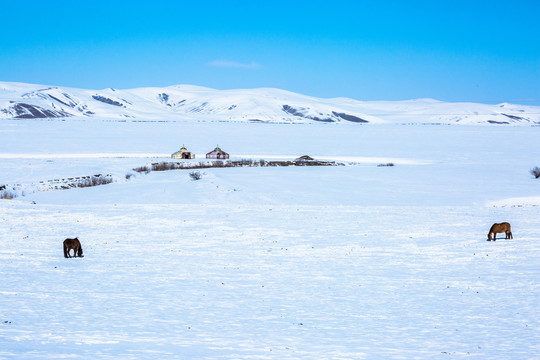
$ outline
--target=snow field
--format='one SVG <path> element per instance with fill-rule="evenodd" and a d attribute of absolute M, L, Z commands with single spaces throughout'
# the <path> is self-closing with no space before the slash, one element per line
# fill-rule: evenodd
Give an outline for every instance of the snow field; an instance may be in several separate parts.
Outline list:
<path fill-rule="evenodd" d="M 90 188 L 31 193 L 11 201 L 0 201 L 0 359 L 529 359 L 540 357 L 538 226 L 538 182 L 527 173 L 540 157 L 537 141 L 539 128 L 510 127 L 502 128 L 442 126 L 337 126 L 198 123 L 120 123 L 8 121 L 0 123 L 0 134 L 10 133 L 0 145 L 0 177 L 0 183 L 30 183 L 51 178 L 111 173 L 119 179 L 113 184 Z M 394 168 L 379 168 L 370 160 L 346 167 L 205 169 L 202 180 L 191 181 L 187 171 L 153 172 L 126 180 L 122 177 L 133 167 L 163 159 L 148 156 L 176 151 L 186 139 L 188 149 L 201 153 L 217 144 L 233 154 L 260 154 L 265 157 L 312 155 L 322 158 L 402 160 Z M 86 256 L 81 259 L 63 259 L 61 245 L 63 238 L 79 236 Z M 510 221 L 515 240 L 485 241 L 491 223 Z M 141 154 L 137 157 L 91 156 L 87 154 Z M 54 154 L 45 158 L 28 154 Z"/>
<path fill-rule="evenodd" d="M 1 327 L 0 356 L 7 358 L 189 358 L 439 358 L 443 352 L 469 358 L 533 358 L 538 352 L 538 297 L 536 253 L 540 250 L 533 231 L 516 230 L 533 228 L 540 207 L 517 208 L 514 241 L 485 242 L 485 221 L 503 209 L 484 210 L 467 207 L 255 206 L 164 205 L 46 206 L 12 203 L 2 215 L 2 295 L 0 308 L 9 309 L 9 324 Z M 61 239 L 76 233 L 83 242 L 86 257 L 69 261 L 61 257 Z"/>

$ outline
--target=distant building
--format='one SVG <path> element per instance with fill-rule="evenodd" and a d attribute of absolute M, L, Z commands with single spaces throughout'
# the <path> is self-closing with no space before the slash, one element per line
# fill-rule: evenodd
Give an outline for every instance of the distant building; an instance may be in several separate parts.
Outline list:
<path fill-rule="evenodd" d="M 219 146 L 212 151 L 206 154 L 206 158 L 209 159 L 229 159 L 229 154 L 220 149 Z"/>
<path fill-rule="evenodd" d="M 304 155 L 296 159 L 296 161 L 311 161 L 315 160 L 311 157 L 307 155 Z"/>
<path fill-rule="evenodd" d="M 178 151 L 172 154 L 171 157 L 171 158 L 176 159 L 194 159 L 196 155 L 190 152 L 183 146 L 182 147 L 179 151 Z"/>

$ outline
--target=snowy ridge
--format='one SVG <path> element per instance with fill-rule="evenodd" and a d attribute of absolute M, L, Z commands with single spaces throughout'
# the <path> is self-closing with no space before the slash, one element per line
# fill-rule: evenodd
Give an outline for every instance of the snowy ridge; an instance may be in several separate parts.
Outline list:
<path fill-rule="evenodd" d="M 392 123 L 525 125 L 540 124 L 540 107 L 509 104 L 505 103 L 494 105 L 474 103 L 450 103 L 429 99 L 422 99 L 403 101 L 361 101 L 345 98 L 326 99 L 311 97 L 282 90 L 267 88 L 236 90 L 217 90 L 198 86 L 178 85 L 160 88 L 155 87 L 120 90 L 111 88 L 100 90 L 94 90 L 18 83 L 0 82 L 0 119 L 79 118 L 161 120 L 172 121 L 179 120 L 243 122 L 296 123 Z"/>

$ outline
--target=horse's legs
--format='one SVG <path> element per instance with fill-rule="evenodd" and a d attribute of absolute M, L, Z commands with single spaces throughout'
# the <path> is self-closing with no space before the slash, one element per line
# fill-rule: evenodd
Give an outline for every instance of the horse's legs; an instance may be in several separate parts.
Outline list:
<path fill-rule="evenodd" d="M 494 232 L 493 235 L 494 233 L 494 237 L 493 241 L 496 241 L 496 234 L 498 233 Z"/>

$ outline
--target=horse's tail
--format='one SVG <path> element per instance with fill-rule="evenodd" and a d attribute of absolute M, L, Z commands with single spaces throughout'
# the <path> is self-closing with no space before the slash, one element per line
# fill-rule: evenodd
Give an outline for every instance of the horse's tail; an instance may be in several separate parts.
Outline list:
<path fill-rule="evenodd" d="M 64 257 L 67 258 L 68 258 L 68 253 L 67 246 L 64 240 L 63 247 Z"/>

